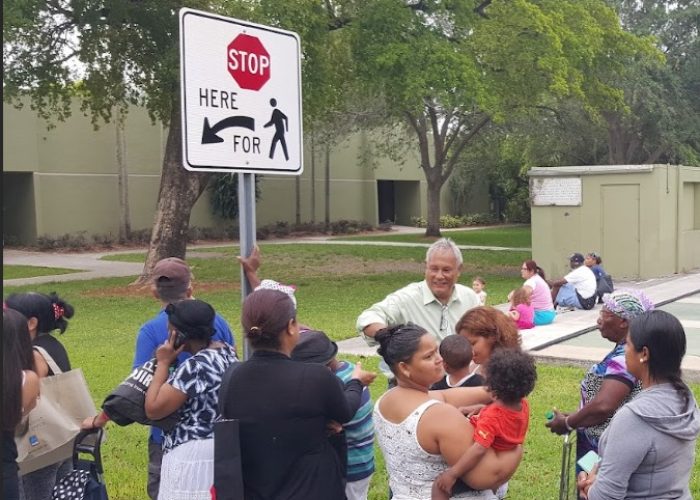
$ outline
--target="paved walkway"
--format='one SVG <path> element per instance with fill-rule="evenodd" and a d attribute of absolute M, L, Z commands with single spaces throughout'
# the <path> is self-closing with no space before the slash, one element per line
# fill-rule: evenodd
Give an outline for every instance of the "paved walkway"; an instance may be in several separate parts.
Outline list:
<path fill-rule="evenodd" d="M 559 315 L 553 324 L 539 327 L 522 332 L 523 347 L 531 351 L 539 359 L 546 362 L 560 362 L 588 365 L 601 360 L 610 348 L 601 344 L 596 322 L 601 305 L 590 311 L 571 311 Z M 21 265 L 64 268 L 81 270 L 76 273 L 7 280 L 3 280 L 3 286 L 20 285 L 124 276 L 138 276 L 141 272 L 144 264 L 101 260 L 103 256 L 121 253 L 134 253 L 144 249 L 132 249 L 120 251 L 77 253 L 63 253 L 35 252 L 3 249 L 3 263 L 9 265 Z M 700 273 L 694 273 L 636 282 L 616 283 L 617 288 L 629 287 L 642 289 L 659 307 L 684 298 L 686 306 L 692 309 L 693 318 L 700 316 Z M 683 323 L 689 335 L 694 335 L 689 341 L 689 351 L 682 365 L 687 378 L 700 381 L 700 346 L 700 337 L 697 319 L 689 319 Z M 309 237 L 292 240 L 268 240 L 266 244 L 312 243 L 318 244 L 419 246 L 424 247 L 429 244 L 413 243 L 388 243 L 344 240 L 340 241 L 325 237 Z M 370 348 L 361 338 L 352 338 L 339 342 L 340 353 L 363 355 L 376 355 L 376 348 Z M 188 247 L 189 256 L 198 248 L 229 247 L 233 244 L 229 243 L 197 245 Z M 395 227 L 395 232 L 406 233 L 423 232 L 420 228 Z M 459 246 L 464 249 L 517 250 L 499 247 Z M 507 303 L 496 306 L 507 311 Z M 678 311 L 670 311 L 677 315 Z"/>

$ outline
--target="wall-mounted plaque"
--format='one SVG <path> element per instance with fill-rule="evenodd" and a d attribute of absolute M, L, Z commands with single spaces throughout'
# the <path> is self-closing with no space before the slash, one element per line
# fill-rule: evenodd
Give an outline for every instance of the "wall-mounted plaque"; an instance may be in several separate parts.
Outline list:
<path fill-rule="evenodd" d="M 530 197 L 532 206 L 580 206 L 582 198 L 581 177 L 535 177 L 530 179 Z"/>

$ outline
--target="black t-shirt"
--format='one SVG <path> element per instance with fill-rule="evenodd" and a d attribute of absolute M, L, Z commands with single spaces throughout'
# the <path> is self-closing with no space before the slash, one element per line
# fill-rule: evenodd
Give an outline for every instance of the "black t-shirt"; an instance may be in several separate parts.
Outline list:
<path fill-rule="evenodd" d="M 51 356 L 58 366 L 64 373 L 71 370 L 69 359 L 66 350 L 60 342 L 50 334 L 44 334 L 36 337 L 33 342 L 33 345 L 41 347 Z M 48 375 L 55 375 L 49 366 L 49 371 Z"/>

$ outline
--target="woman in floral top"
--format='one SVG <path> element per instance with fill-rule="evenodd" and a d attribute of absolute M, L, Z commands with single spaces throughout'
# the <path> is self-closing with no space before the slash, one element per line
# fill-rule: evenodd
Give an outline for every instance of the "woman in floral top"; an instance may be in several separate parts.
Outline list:
<path fill-rule="evenodd" d="M 213 483 L 213 460 L 214 456 L 213 425 L 218 415 L 218 394 L 223 375 L 229 366 L 237 361 L 235 352 L 230 345 L 212 340 L 215 311 L 209 304 L 196 300 L 185 300 L 174 304 L 169 304 L 165 310 L 168 315 L 170 335 L 167 342 L 156 350 L 157 367 L 146 395 L 145 409 L 149 418 L 160 419 L 177 411 L 181 412 L 180 420 L 174 428 L 164 435 L 163 446 L 164 454 L 161 471 L 159 500 L 185 498 L 192 500 L 210 500 L 210 487 Z M 183 350 L 193 355 L 170 373 L 170 367 Z"/>
<path fill-rule="evenodd" d="M 553 433 L 566 434 L 577 428 L 577 460 L 591 450 L 598 452 L 598 440 L 618 409 L 642 390 L 638 380 L 627 370 L 624 352 L 629 323 L 632 319 L 653 308 L 653 303 L 641 292 L 630 290 L 620 290 L 604 296 L 604 303 L 597 324 L 603 338 L 615 343 L 613 350 L 600 362 L 593 365 L 583 378 L 581 385 L 581 399 L 578 411 L 567 413 L 554 412 L 554 418 L 545 424 Z"/>

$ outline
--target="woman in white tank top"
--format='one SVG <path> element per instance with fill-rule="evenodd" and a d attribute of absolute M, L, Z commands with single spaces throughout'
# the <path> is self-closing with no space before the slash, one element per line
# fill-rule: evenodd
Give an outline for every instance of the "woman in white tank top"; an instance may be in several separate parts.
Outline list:
<path fill-rule="evenodd" d="M 377 401 L 374 411 L 375 431 L 385 460 L 393 500 L 430 500 L 433 480 L 451 464 L 455 463 L 473 442 L 473 427 L 456 407 L 490 402 L 490 395 L 482 388 L 455 388 L 442 391 L 428 391 L 429 387 L 444 375 L 435 339 L 419 326 L 408 324 L 382 330 L 374 337 L 380 344 L 379 353 L 391 368 L 397 380 L 397 386 L 386 393 Z M 462 478 L 473 490 L 454 488 L 452 498 L 472 498 L 495 499 L 493 491 L 510 478 L 522 459 L 522 446 L 507 452 L 489 451 L 479 464 Z"/>

